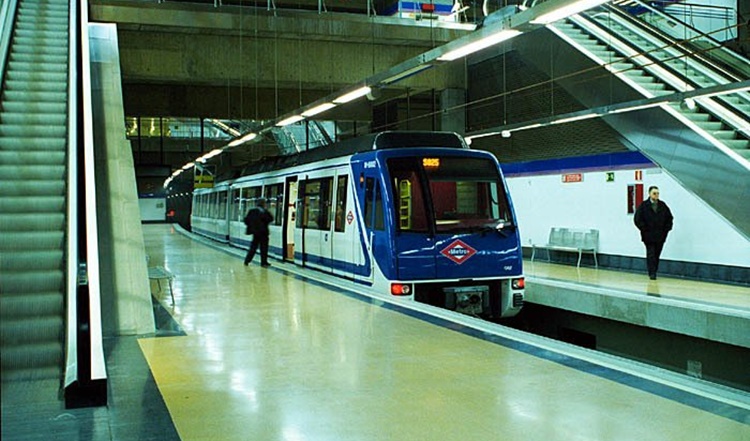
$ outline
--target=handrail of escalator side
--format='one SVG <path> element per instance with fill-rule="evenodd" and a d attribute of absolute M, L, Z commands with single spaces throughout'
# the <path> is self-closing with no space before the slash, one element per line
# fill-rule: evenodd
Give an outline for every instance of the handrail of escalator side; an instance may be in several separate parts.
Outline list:
<path fill-rule="evenodd" d="M 676 22 L 690 31 L 695 34 L 684 41 L 689 43 L 699 38 L 703 38 L 708 40 L 717 46 L 716 49 L 721 51 L 736 60 L 739 65 L 745 65 L 749 62 L 745 57 L 727 48 L 710 35 L 704 32 L 699 30 L 679 19 L 655 8 L 651 5 L 640 0 L 631 0 L 631 3 L 637 4 L 650 12 L 660 16 L 665 19 Z M 728 72 L 723 68 L 717 66 L 711 61 L 712 65 L 723 73 L 732 76 L 736 76 L 734 73 Z M 606 8 L 615 11 L 622 11 L 621 7 L 613 5 L 605 5 Z M 675 41 L 672 36 L 664 35 L 672 41 L 675 46 L 681 46 L 681 42 Z M 743 80 L 747 78 L 738 78 L 738 80 Z M 659 30 L 662 34 L 665 31 Z M 627 16 L 631 15 L 626 13 Z M 738 18 L 739 21 L 739 13 Z"/>
<path fill-rule="evenodd" d="M 79 29 L 77 17 L 77 3 L 74 1 L 69 3 L 69 22 L 68 103 L 67 178 L 67 184 L 66 243 L 66 314 L 65 353 L 64 388 L 70 386 L 78 380 L 77 315 L 78 258 L 78 236 L 77 232 L 78 220 L 78 173 L 77 169 L 78 131 L 78 45 Z"/>
<path fill-rule="evenodd" d="M 107 376 L 104 358 L 101 313 L 101 299 L 100 284 L 98 231 L 95 164 L 93 126 L 91 66 L 89 42 L 88 17 L 88 0 L 80 0 L 80 17 L 81 83 L 82 105 L 81 111 L 82 121 L 82 146 L 84 150 L 84 162 L 86 229 L 86 260 L 88 285 L 90 354 L 90 381 L 105 380 Z"/>
<path fill-rule="evenodd" d="M 14 18 L 16 14 L 17 6 L 17 0 L 9 0 L 3 2 L 0 6 L 0 85 L 4 84 L 4 77 L 6 69 L 6 62 L 8 58 L 13 27 Z"/>

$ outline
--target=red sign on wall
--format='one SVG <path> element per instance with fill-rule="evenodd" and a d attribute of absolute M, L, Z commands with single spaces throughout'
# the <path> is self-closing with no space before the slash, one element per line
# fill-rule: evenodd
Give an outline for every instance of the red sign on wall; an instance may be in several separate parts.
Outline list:
<path fill-rule="evenodd" d="M 642 181 L 642 177 L 643 173 L 642 170 L 637 170 L 633 173 L 635 173 L 635 180 L 638 181 Z"/>
<path fill-rule="evenodd" d="M 563 174 L 562 177 L 562 181 L 563 183 L 567 183 L 582 182 L 583 178 L 583 177 L 582 173 L 573 173 L 569 174 Z"/>

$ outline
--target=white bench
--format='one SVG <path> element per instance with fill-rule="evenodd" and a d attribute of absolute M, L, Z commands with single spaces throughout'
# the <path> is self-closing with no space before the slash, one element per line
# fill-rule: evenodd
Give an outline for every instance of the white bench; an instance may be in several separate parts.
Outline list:
<path fill-rule="evenodd" d="M 156 280 L 159 288 L 159 293 L 162 290 L 161 283 L 162 280 L 168 280 L 171 298 L 173 307 L 175 304 L 172 282 L 174 278 L 174 275 L 163 267 L 159 266 L 154 267 L 148 267 L 148 276 L 150 280 Z"/>
<path fill-rule="evenodd" d="M 553 227 L 550 231 L 548 242 L 544 245 L 532 245 L 532 253 L 531 260 L 533 263 L 537 248 L 547 250 L 548 261 L 550 261 L 549 250 L 577 252 L 578 256 L 577 267 L 580 267 L 582 253 L 592 253 L 594 258 L 595 265 L 598 269 L 598 264 L 597 255 L 599 231 L 596 229 L 574 229 Z"/>

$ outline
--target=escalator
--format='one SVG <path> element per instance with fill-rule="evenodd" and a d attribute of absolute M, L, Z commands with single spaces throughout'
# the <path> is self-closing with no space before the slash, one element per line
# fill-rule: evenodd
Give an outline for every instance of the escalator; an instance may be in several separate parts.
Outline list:
<path fill-rule="evenodd" d="M 705 35 L 683 24 L 688 40 L 678 40 L 648 22 L 660 11 L 650 10 L 649 20 L 634 16 L 615 5 L 605 5 L 546 27 L 559 38 L 547 52 L 538 50 L 539 41 L 522 43 L 519 48 L 523 56 L 548 74 L 587 107 L 594 108 L 623 102 L 654 99 L 688 93 L 696 96 L 683 101 L 666 100 L 657 107 L 642 111 L 603 116 L 604 120 L 621 134 L 627 144 L 641 151 L 711 207 L 746 237 L 750 239 L 750 220 L 739 201 L 750 199 L 750 95 L 739 86 L 748 85 L 750 61 L 728 51 Z M 550 62 L 550 52 L 561 61 L 553 66 Z M 582 81 L 579 72 L 589 72 L 588 77 Z M 712 91 L 710 95 L 701 95 L 702 90 Z M 674 26 L 677 20 L 667 19 L 669 23 Z"/>
<path fill-rule="evenodd" d="M 61 378 L 64 370 L 66 263 L 66 165 L 68 94 L 68 2 L 64 0 L 19 0 L 2 87 L 0 106 L 0 255 L 0 319 L 3 381 Z"/>

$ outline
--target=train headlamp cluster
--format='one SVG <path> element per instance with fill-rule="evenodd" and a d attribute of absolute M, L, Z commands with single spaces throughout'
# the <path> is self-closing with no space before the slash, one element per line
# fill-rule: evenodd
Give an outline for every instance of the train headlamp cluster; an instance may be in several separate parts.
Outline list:
<path fill-rule="evenodd" d="M 391 294 L 395 296 L 408 296 L 412 294 L 412 288 L 410 284 L 392 283 L 391 286 Z"/>
<path fill-rule="evenodd" d="M 511 282 L 512 289 L 518 290 L 526 288 L 525 287 L 525 278 L 513 278 Z"/>

